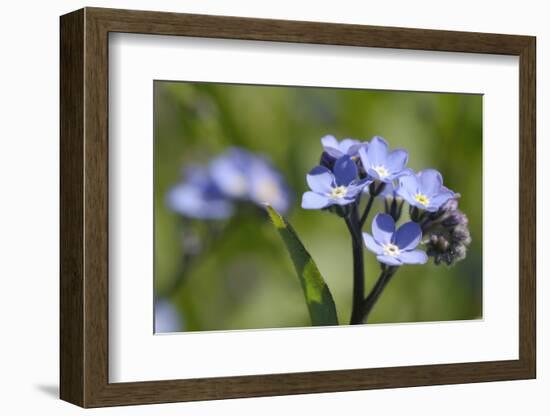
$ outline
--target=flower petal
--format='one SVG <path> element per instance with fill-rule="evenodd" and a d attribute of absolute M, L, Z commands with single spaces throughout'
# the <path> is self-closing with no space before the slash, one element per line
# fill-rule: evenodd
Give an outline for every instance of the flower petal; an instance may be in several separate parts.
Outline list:
<path fill-rule="evenodd" d="M 424 264 L 428 261 L 428 257 L 426 253 L 422 250 L 415 250 L 411 251 L 405 251 L 400 253 L 398 257 L 404 264 Z"/>
<path fill-rule="evenodd" d="M 370 234 L 364 232 L 363 235 L 363 239 L 366 246 L 369 250 L 377 255 L 381 255 L 383 254 L 383 250 L 382 246 L 378 244 Z"/>
<path fill-rule="evenodd" d="M 442 206 L 450 199 L 454 197 L 454 193 L 450 190 L 446 190 L 446 191 L 441 192 L 431 198 L 430 199 L 428 206 L 426 208 L 427 211 L 434 212 L 436 211 Z"/>
<path fill-rule="evenodd" d="M 367 149 L 368 158 L 371 166 L 385 165 L 387 156 L 388 149 L 388 145 L 386 141 L 382 137 L 376 136 L 371 140 Z"/>
<path fill-rule="evenodd" d="M 321 209 L 331 204 L 329 198 L 324 195 L 319 194 L 314 192 L 308 191 L 303 194 L 301 206 L 305 209 Z"/>
<path fill-rule="evenodd" d="M 360 156 L 361 163 L 365 170 L 366 170 L 371 166 L 367 152 L 368 146 L 361 146 L 358 150 L 359 158 Z"/>
<path fill-rule="evenodd" d="M 350 156 L 344 155 L 336 161 L 334 168 L 334 175 L 337 186 L 343 185 L 348 186 L 353 180 L 357 179 L 358 173 L 357 167 L 356 163 L 352 160 Z"/>
<path fill-rule="evenodd" d="M 390 173 L 394 174 L 394 175 L 399 173 L 404 170 L 406 165 L 408 161 L 408 152 L 401 149 L 397 149 L 388 154 L 386 161 L 386 167 Z"/>
<path fill-rule="evenodd" d="M 347 195 L 354 195 L 362 191 L 366 188 L 368 188 L 368 185 L 373 181 L 369 178 L 364 178 L 364 179 L 353 181 L 348 187 Z"/>
<path fill-rule="evenodd" d="M 327 135 L 322 138 L 321 137 L 321 142 L 324 149 L 328 154 L 336 158 L 337 158 L 341 157 L 344 153 L 340 150 L 340 145 L 337 140 L 333 135 Z"/>
<path fill-rule="evenodd" d="M 418 175 L 419 183 L 421 192 L 425 195 L 429 197 L 439 192 L 441 188 L 443 183 L 443 179 L 441 175 L 437 170 L 433 169 L 426 169 L 419 172 Z"/>
<path fill-rule="evenodd" d="M 411 250 L 415 248 L 419 243 L 422 237 L 422 231 L 420 226 L 416 223 L 411 221 L 406 223 L 399 227 L 393 236 L 393 242 L 398 246 L 400 250 Z"/>
<path fill-rule="evenodd" d="M 212 161 L 209 166 L 211 176 L 216 185 L 226 196 L 234 198 L 244 198 L 247 196 L 249 183 L 248 181 L 246 165 L 242 164 L 241 160 L 244 156 L 237 152 L 227 152 L 227 154 L 220 156 Z"/>
<path fill-rule="evenodd" d="M 377 258 L 378 261 L 387 265 L 394 266 L 398 266 L 402 265 L 402 262 L 396 257 L 391 256 L 387 255 L 378 255 Z"/>
<path fill-rule="evenodd" d="M 347 196 L 343 198 L 334 199 L 330 199 L 331 204 L 336 204 L 342 206 L 347 205 L 351 203 L 355 202 L 356 198 L 353 196 L 351 197 Z"/>
<path fill-rule="evenodd" d="M 327 168 L 323 166 L 317 166 L 308 173 L 306 177 L 307 182 L 311 190 L 318 193 L 330 193 L 334 183 L 334 177 L 331 171 Z"/>
<path fill-rule="evenodd" d="M 416 175 L 412 174 L 410 175 L 406 175 L 399 178 L 398 187 L 397 185 L 396 193 L 403 198 L 410 204 L 414 205 L 417 202 L 414 200 L 414 196 L 418 191 L 418 179 Z"/>
<path fill-rule="evenodd" d="M 383 213 L 378 213 L 374 218 L 372 224 L 372 234 L 375 240 L 380 244 L 386 244 L 391 242 L 392 236 L 395 231 L 395 223 L 393 219 L 390 215 Z"/>
<path fill-rule="evenodd" d="M 357 152 L 358 149 L 360 145 L 360 143 L 358 140 L 349 138 L 345 138 L 339 143 L 339 147 L 340 151 L 344 154 L 352 155 Z"/>
<path fill-rule="evenodd" d="M 338 142 L 336 138 L 332 135 L 327 135 L 321 138 L 321 142 L 324 147 L 327 146 L 335 148 L 338 148 Z"/>
<path fill-rule="evenodd" d="M 168 192 L 166 201 L 168 206 L 174 211 L 180 214 L 191 218 L 204 219 L 223 219 L 231 216 L 234 208 L 232 203 L 221 195 L 209 194 L 206 188 L 197 186 L 193 184 L 184 183 L 175 186 Z"/>

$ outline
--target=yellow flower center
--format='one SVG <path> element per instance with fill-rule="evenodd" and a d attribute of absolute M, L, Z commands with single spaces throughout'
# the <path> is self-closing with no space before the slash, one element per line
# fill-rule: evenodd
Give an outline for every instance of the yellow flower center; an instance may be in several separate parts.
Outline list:
<path fill-rule="evenodd" d="M 334 199 L 340 199 L 346 196 L 347 192 L 347 188 L 344 186 L 338 186 L 340 187 L 333 188 L 331 192 L 330 197 Z"/>
<path fill-rule="evenodd" d="M 377 172 L 381 179 L 385 178 L 385 177 L 389 176 L 389 172 L 388 171 L 384 166 L 380 165 L 372 168 Z"/>
<path fill-rule="evenodd" d="M 417 193 L 414 197 L 415 200 L 419 203 L 424 206 L 426 206 L 429 204 L 429 200 L 427 196 L 423 194 L 419 193 Z"/>
<path fill-rule="evenodd" d="M 391 243 L 389 243 L 384 245 L 383 246 L 383 250 L 384 254 L 389 256 L 394 257 L 398 256 L 400 253 L 399 247 Z"/>

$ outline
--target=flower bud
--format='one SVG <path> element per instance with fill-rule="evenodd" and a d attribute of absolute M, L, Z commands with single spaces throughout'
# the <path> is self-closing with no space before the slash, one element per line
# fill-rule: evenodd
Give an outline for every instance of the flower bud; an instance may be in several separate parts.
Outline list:
<path fill-rule="evenodd" d="M 451 265 L 465 258 L 468 246 L 471 242 L 471 236 L 468 227 L 468 219 L 466 215 L 458 209 L 458 198 L 461 196 L 457 194 L 455 197 L 446 202 L 437 212 L 430 215 L 423 221 L 422 226 L 423 234 L 427 237 L 425 241 L 428 256 L 433 257 L 436 265 L 443 263 Z"/>

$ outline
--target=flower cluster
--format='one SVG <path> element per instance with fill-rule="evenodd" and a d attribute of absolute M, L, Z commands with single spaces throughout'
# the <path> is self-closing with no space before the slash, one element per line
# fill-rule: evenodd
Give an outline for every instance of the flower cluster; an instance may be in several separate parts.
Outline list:
<path fill-rule="evenodd" d="M 236 147 L 232 147 L 222 154 L 212 160 L 206 165 L 198 165 L 187 168 L 184 174 L 184 179 L 170 190 L 167 195 L 167 205 L 174 211 L 187 217 L 199 219 L 224 219 L 232 216 L 237 202 L 249 202 L 259 205 L 268 203 L 283 214 L 288 210 L 290 203 L 290 194 L 285 181 L 282 176 L 271 164 L 268 160 L 261 156 Z"/>
<path fill-rule="evenodd" d="M 302 196 L 302 209 L 326 209 L 349 218 L 349 223 L 357 234 L 362 234 L 367 248 L 376 255 L 379 263 L 390 266 L 399 266 L 403 264 L 422 264 L 427 262 L 428 256 L 433 257 L 436 264 L 443 262 L 450 264 L 465 257 L 466 249 L 471 240 L 467 225 L 467 218 L 457 207 L 458 195 L 443 185 L 442 175 L 436 169 L 426 169 L 416 173 L 408 167 L 408 152 L 402 149 L 390 150 L 387 141 L 377 135 L 368 142 L 347 138 L 339 142 L 334 136 L 326 136 L 321 139 L 323 150 L 319 165 L 313 168 L 307 175 L 307 183 L 310 189 Z M 372 223 L 372 234 L 362 233 L 362 228 L 372 206 L 375 197 L 384 200 L 385 213 L 376 214 Z M 405 201 L 409 206 L 410 221 L 396 229 Z M 362 216 L 358 215 L 363 193 L 370 196 Z M 427 251 L 416 249 L 422 241 Z M 361 219 L 353 221 L 354 216 Z"/>

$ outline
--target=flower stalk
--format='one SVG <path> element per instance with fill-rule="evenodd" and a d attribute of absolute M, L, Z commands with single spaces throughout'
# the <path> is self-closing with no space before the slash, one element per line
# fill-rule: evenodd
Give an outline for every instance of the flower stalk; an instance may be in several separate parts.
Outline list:
<path fill-rule="evenodd" d="M 354 204 L 348 218 L 346 218 L 346 223 L 351 236 L 353 261 L 353 286 L 352 309 L 350 324 L 355 324 L 360 323 L 361 315 L 361 309 L 364 298 L 364 260 L 363 245 L 361 235 L 361 229 L 358 211 L 358 204 Z"/>
<path fill-rule="evenodd" d="M 359 315 L 359 319 L 357 323 L 367 323 L 368 318 L 370 313 L 381 295 L 383 291 L 390 281 L 391 279 L 398 269 L 398 267 L 394 266 L 387 267 L 383 265 L 382 270 L 378 279 L 372 290 L 362 304 Z"/>

